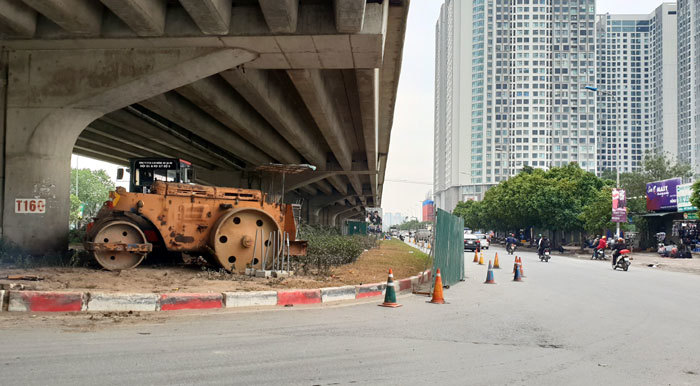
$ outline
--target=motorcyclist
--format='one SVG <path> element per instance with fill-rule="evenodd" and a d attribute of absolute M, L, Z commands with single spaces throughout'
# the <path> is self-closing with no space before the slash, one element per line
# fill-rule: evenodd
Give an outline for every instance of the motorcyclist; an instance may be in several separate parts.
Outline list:
<path fill-rule="evenodd" d="M 512 244 L 513 246 L 517 245 L 517 239 L 516 239 L 514 234 L 510 234 L 506 239 L 506 249 L 508 249 Z"/>
<path fill-rule="evenodd" d="M 596 250 L 599 243 L 600 237 L 600 235 L 596 235 L 596 236 L 591 245 L 593 250 L 593 254 L 592 258 L 595 258 L 596 256 Z"/>
<path fill-rule="evenodd" d="M 618 238 L 618 239 L 613 248 L 612 260 L 612 264 L 613 268 L 616 266 L 617 260 L 621 254 L 620 251 L 627 248 L 625 242 L 626 241 L 622 238 Z"/>
<path fill-rule="evenodd" d="M 548 248 L 551 248 L 551 244 L 549 239 L 545 236 L 542 236 L 540 233 L 540 238 L 538 242 L 538 255 L 540 256 L 544 254 L 544 250 Z"/>
<path fill-rule="evenodd" d="M 602 236 L 600 239 L 598 244 L 595 249 L 594 253 L 597 253 L 598 250 L 603 250 L 607 248 L 607 236 Z"/>

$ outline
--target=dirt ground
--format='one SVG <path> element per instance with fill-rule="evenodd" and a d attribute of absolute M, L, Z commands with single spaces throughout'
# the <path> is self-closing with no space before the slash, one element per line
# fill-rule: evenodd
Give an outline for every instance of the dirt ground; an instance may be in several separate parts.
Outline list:
<path fill-rule="evenodd" d="M 7 288 L 14 284 L 25 290 L 53 290 L 74 291 L 163 293 L 170 292 L 214 292 L 270 290 L 292 288 L 302 289 L 382 282 L 386 280 L 388 268 L 393 268 L 395 279 L 403 278 L 415 275 L 428 267 L 428 257 L 416 249 L 396 240 L 382 242 L 379 247 L 364 252 L 356 262 L 332 270 L 331 274 L 325 276 L 311 275 L 286 278 L 257 278 L 212 271 L 204 271 L 198 266 L 143 267 L 117 272 L 86 268 L 49 267 L 26 269 L 0 269 L 0 278 L 5 278 L 9 275 L 35 275 L 44 279 L 39 281 L 14 280 L 0 279 L 0 287 Z"/>

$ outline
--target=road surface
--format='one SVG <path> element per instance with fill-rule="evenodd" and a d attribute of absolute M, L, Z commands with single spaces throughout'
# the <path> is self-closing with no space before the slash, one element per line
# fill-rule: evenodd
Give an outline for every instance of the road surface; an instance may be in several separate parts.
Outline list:
<path fill-rule="evenodd" d="M 484 254 L 488 260 L 498 250 L 503 268 L 495 272 L 496 285 L 485 285 L 486 268 L 472 263 L 473 254 L 466 253 L 467 281 L 444 291 L 449 305 L 428 304 L 425 297 L 409 295 L 398 298 L 404 307 L 393 309 L 377 307 L 376 303 L 331 307 L 290 308 L 260 311 L 233 311 L 175 314 L 153 321 L 114 325 L 101 325 L 90 331 L 66 328 L 53 319 L 25 324 L 5 318 L 0 325 L 0 383 L 9 385 L 178 384 L 294 384 L 305 385 L 356 384 L 433 384 L 450 385 L 483 384 L 581 385 L 600 384 L 654 385 L 665 384 L 700 384 L 700 278 L 696 275 L 658 271 L 632 266 L 628 272 L 612 271 L 608 263 L 555 257 L 548 263 L 540 263 L 532 252 L 522 253 L 526 278 L 522 283 L 511 282 L 512 257 L 496 247 Z"/>

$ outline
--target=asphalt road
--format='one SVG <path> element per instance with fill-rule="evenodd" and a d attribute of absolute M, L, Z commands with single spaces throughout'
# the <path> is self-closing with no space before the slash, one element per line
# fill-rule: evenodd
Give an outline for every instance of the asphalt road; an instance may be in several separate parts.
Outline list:
<path fill-rule="evenodd" d="M 150 322 L 100 327 L 90 332 L 61 328 L 54 320 L 42 323 L 0 325 L 0 383 L 8 385 L 181 384 L 297 384 L 304 385 L 367 384 L 446 384 L 619 385 L 700 384 L 700 278 L 696 275 L 642 269 L 633 265 L 628 272 L 612 271 L 608 263 L 555 257 L 548 263 L 540 263 L 533 253 L 523 253 L 525 281 L 511 282 L 512 257 L 498 249 L 503 269 L 495 271 L 496 285 L 485 285 L 486 268 L 471 263 L 473 254 L 467 253 L 467 281 L 445 291 L 446 305 L 427 304 L 425 297 L 409 295 L 400 297 L 402 308 L 386 309 L 371 303 L 349 306 L 277 309 L 273 311 L 229 311 L 181 314 Z M 496 250 L 492 250 L 485 253 L 488 260 Z"/>

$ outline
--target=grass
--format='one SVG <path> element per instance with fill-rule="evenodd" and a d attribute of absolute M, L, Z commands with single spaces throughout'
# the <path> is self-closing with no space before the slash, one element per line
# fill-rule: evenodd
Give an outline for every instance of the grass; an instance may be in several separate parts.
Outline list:
<path fill-rule="evenodd" d="M 399 240 L 386 240 L 380 242 L 379 247 L 366 251 L 353 263 L 331 269 L 333 278 L 345 284 L 373 283 L 386 281 L 389 268 L 393 269 L 394 279 L 403 279 L 414 275 L 430 267 L 432 263 L 430 256 L 410 246 Z"/>

